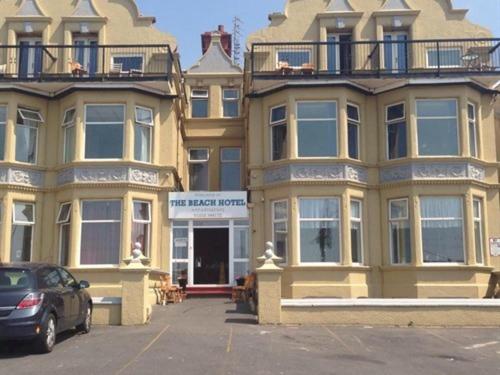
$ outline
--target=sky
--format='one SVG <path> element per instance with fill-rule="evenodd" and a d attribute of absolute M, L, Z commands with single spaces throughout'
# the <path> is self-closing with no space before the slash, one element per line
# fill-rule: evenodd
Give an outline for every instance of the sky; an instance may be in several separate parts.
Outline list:
<path fill-rule="evenodd" d="M 273 12 L 283 12 L 285 0 L 135 0 L 138 4 L 142 14 L 157 17 L 157 26 L 160 30 L 169 32 L 176 37 L 181 55 L 182 69 L 188 69 L 201 57 L 201 45 L 200 36 L 203 32 L 215 30 L 219 24 L 225 25 L 227 31 L 232 32 L 233 17 L 237 16 L 242 20 L 241 29 L 242 33 L 241 44 L 243 53 L 245 40 L 247 35 L 268 25 L 267 15 Z M 483 25 L 491 29 L 494 36 L 500 37 L 500 0 L 453 0 L 456 8 L 466 8 L 470 9 L 468 16 L 473 22 Z"/>

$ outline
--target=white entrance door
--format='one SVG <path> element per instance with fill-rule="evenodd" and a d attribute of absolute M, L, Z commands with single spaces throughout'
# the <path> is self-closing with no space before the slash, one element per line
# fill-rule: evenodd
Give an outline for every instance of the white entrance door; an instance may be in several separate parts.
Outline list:
<path fill-rule="evenodd" d="M 226 229 L 229 231 L 229 258 L 228 283 L 223 285 L 229 286 L 235 284 L 235 278 L 242 276 L 246 276 L 249 272 L 249 225 L 248 220 L 202 221 L 194 221 L 172 221 L 171 264 L 171 270 L 173 283 L 177 283 L 178 278 L 187 278 L 188 282 L 188 286 L 201 285 L 196 283 L 195 272 L 199 272 L 206 261 L 201 259 L 202 263 L 200 265 L 200 257 L 195 257 L 195 230 L 200 229 L 204 231 Z M 215 285 L 213 284 L 204 284 L 207 285 Z"/>

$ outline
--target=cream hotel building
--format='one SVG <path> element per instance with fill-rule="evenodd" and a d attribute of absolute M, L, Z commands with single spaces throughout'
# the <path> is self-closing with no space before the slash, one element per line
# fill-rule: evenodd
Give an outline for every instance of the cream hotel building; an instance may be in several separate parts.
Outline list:
<path fill-rule="evenodd" d="M 487 29 L 466 20 L 467 10 L 454 8 L 451 0 L 288 0 L 283 12 L 269 15 L 269 26 L 248 36 L 243 66 L 234 65 L 231 55 L 231 36 L 221 28 L 203 35 L 203 55 L 193 67 L 181 67 L 176 38 L 155 28 L 155 18 L 143 16 L 133 0 L 0 0 L 0 259 L 4 262 L 30 261 L 60 263 L 91 283 L 94 300 L 118 301 L 123 292 L 122 274 L 132 250 L 139 246 L 151 268 L 151 284 L 163 273 L 187 280 L 188 288 L 230 287 L 237 278 L 255 270 L 269 240 L 281 261 L 281 298 L 484 298 L 492 275 L 500 270 L 500 99 L 500 42 Z M 110 309 L 108 321 L 119 320 Z"/>

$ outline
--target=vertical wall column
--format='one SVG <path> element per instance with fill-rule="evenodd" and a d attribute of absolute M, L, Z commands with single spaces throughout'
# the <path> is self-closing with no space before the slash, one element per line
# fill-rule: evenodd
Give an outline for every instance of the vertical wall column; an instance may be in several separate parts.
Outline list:
<path fill-rule="evenodd" d="M 277 324 L 281 323 L 281 294 L 282 275 L 283 269 L 277 266 L 276 262 L 280 260 L 274 254 L 273 244 L 269 242 L 266 245 L 266 249 L 264 257 L 260 257 L 259 260 L 265 263 L 257 269 L 258 287 L 258 318 L 260 324 Z"/>

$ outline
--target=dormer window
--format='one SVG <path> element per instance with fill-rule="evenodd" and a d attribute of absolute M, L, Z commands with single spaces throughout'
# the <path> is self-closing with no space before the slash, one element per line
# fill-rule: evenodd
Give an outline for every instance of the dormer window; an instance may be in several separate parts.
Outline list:
<path fill-rule="evenodd" d="M 192 117 L 195 118 L 208 118 L 208 103 L 209 93 L 207 89 L 193 89 L 191 93 L 191 97 Z"/>

